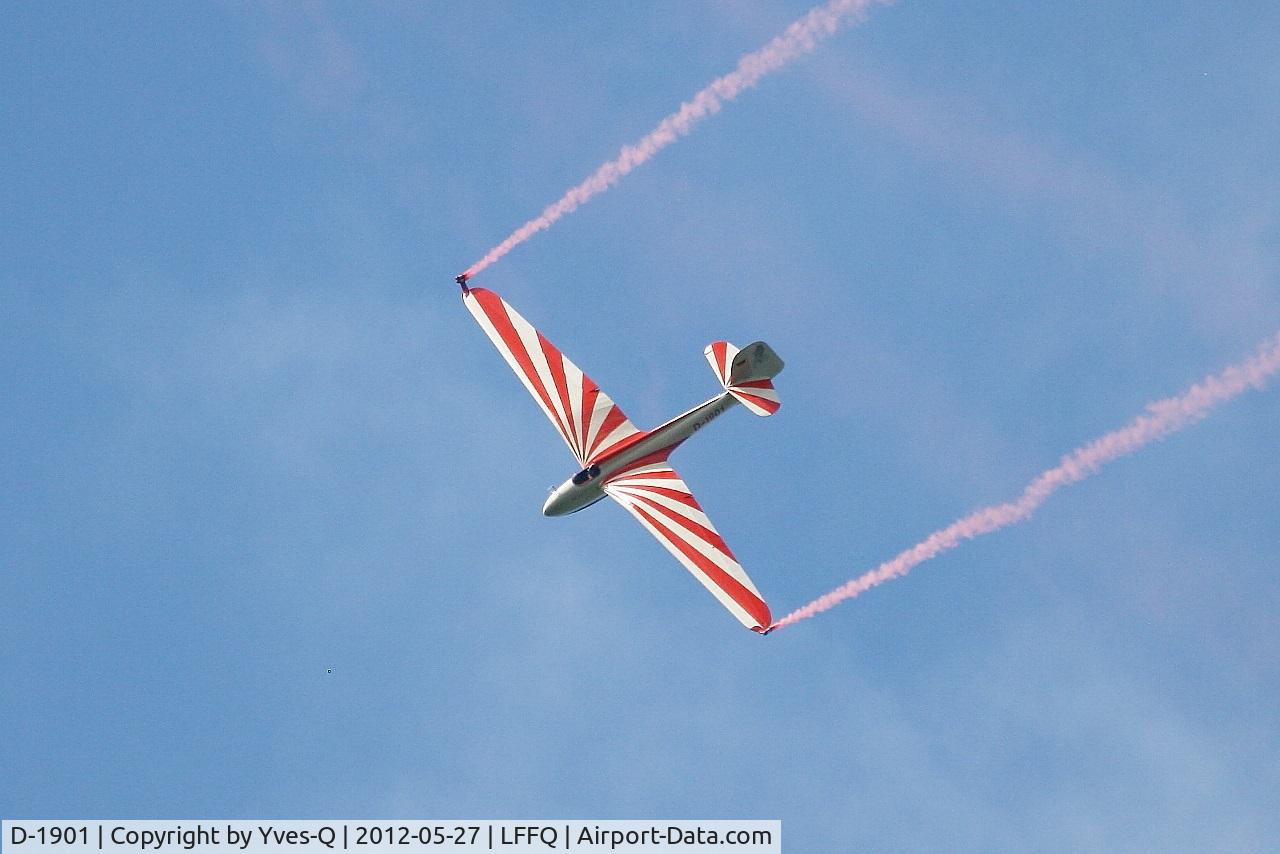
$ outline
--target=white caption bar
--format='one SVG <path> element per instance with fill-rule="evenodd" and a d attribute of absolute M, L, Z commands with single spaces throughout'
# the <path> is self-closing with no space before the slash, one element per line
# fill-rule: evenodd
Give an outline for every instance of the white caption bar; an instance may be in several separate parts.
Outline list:
<path fill-rule="evenodd" d="M 736 854 L 781 854 L 781 821 L 738 821 L 542 820 L 538 821 L 454 820 L 345 820 L 341 821 L 207 820 L 125 821 L 63 819 L 54 821 L 3 820 L 1 849 L 12 854 L 76 854 L 83 851 L 119 852 L 125 854 L 263 854 L 274 851 L 295 854 L 326 854 L 339 851 L 366 854 L 408 854 L 421 851 L 456 851 L 704 852 L 718 849 Z"/>

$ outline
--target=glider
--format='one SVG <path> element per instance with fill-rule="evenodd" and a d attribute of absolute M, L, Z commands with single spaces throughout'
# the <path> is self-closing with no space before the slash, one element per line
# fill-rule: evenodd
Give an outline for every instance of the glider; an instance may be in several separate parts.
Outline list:
<path fill-rule="evenodd" d="M 560 516 L 576 512 L 608 496 L 624 507 L 745 626 L 762 635 L 772 631 L 771 611 L 678 473 L 667 462 L 671 453 L 692 435 L 738 403 L 760 417 L 775 413 L 781 404 L 770 380 L 783 369 L 783 362 L 765 342 L 756 342 L 741 350 L 722 340 L 706 346 L 704 353 L 723 388 L 722 393 L 651 430 L 638 430 L 609 396 L 497 294 L 482 288 L 468 288 L 466 273 L 454 279 L 461 285 L 465 305 L 571 449 L 582 469 L 551 493 L 542 510 L 546 516 Z"/>

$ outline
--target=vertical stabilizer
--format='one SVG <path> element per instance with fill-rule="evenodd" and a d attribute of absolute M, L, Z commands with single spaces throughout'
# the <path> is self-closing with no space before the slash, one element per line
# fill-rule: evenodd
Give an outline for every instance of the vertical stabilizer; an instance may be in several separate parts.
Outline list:
<path fill-rule="evenodd" d="M 723 387 L 750 411 L 759 416 L 769 416 L 780 408 L 780 400 L 771 380 L 784 368 L 784 363 L 766 343 L 757 341 L 740 350 L 728 342 L 718 341 L 710 344 L 704 349 L 704 354 Z"/>

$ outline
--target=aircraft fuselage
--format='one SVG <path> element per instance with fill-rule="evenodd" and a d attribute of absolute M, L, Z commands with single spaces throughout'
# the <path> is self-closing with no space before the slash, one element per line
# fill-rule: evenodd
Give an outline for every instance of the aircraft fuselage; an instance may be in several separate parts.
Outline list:
<path fill-rule="evenodd" d="M 672 419 L 621 448 L 591 462 L 588 466 L 555 489 L 544 504 L 543 513 L 547 516 L 562 516 L 581 510 L 605 497 L 602 487 L 609 476 L 647 457 L 664 460 L 667 454 L 713 420 L 739 402 L 727 391 Z"/>

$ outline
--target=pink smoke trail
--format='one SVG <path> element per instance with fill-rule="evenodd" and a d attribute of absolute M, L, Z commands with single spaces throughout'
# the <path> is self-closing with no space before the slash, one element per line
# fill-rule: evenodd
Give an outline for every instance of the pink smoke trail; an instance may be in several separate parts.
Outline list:
<path fill-rule="evenodd" d="M 1148 404 L 1147 411 L 1124 427 L 1107 434 L 1065 456 L 1059 465 L 1034 478 L 1016 501 L 983 508 L 928 536 L 925 540 L 861 576 L 854 579 L 776 621 L 774 628 L 788 626 L 813 616 L 885 582 L 906 575 L 912 568 L 971 539 L 1028 519 L 1054 493 L 1065 486 L 1087 478 L 1109 462 L 1132 453 L 1203 418 L 1220 405 L 1252 388 L 1261 389 L 1269 378 L 1280 369 L 1280 334 L 1264 342 L 1253 356 L 1199 382 L 1179 396 Z"/>
<path fill-rule="evenodd" d="M 755 86 L 763 77 L 816 48 L 820 42 L 834 34 L 844 22 L 856 18 L 860 20 L 872 2 L 888 3 L 892 0 L 832 0 L 827 5 L 813 9 L 762 48 L 741 58 L 735 70 L 717 79 L 659 123 L 656 128 L 633 145 L 623 147 L 616 158 L 603 164 L 589 177 L 514 232 L 461 274 L 463 281 L 481 272 L 539 231 L 546 229 L 590 199 L 608 189 L 663 149 L 689 133 L 703 119 L 717 112 L 744 91 Z"/>

